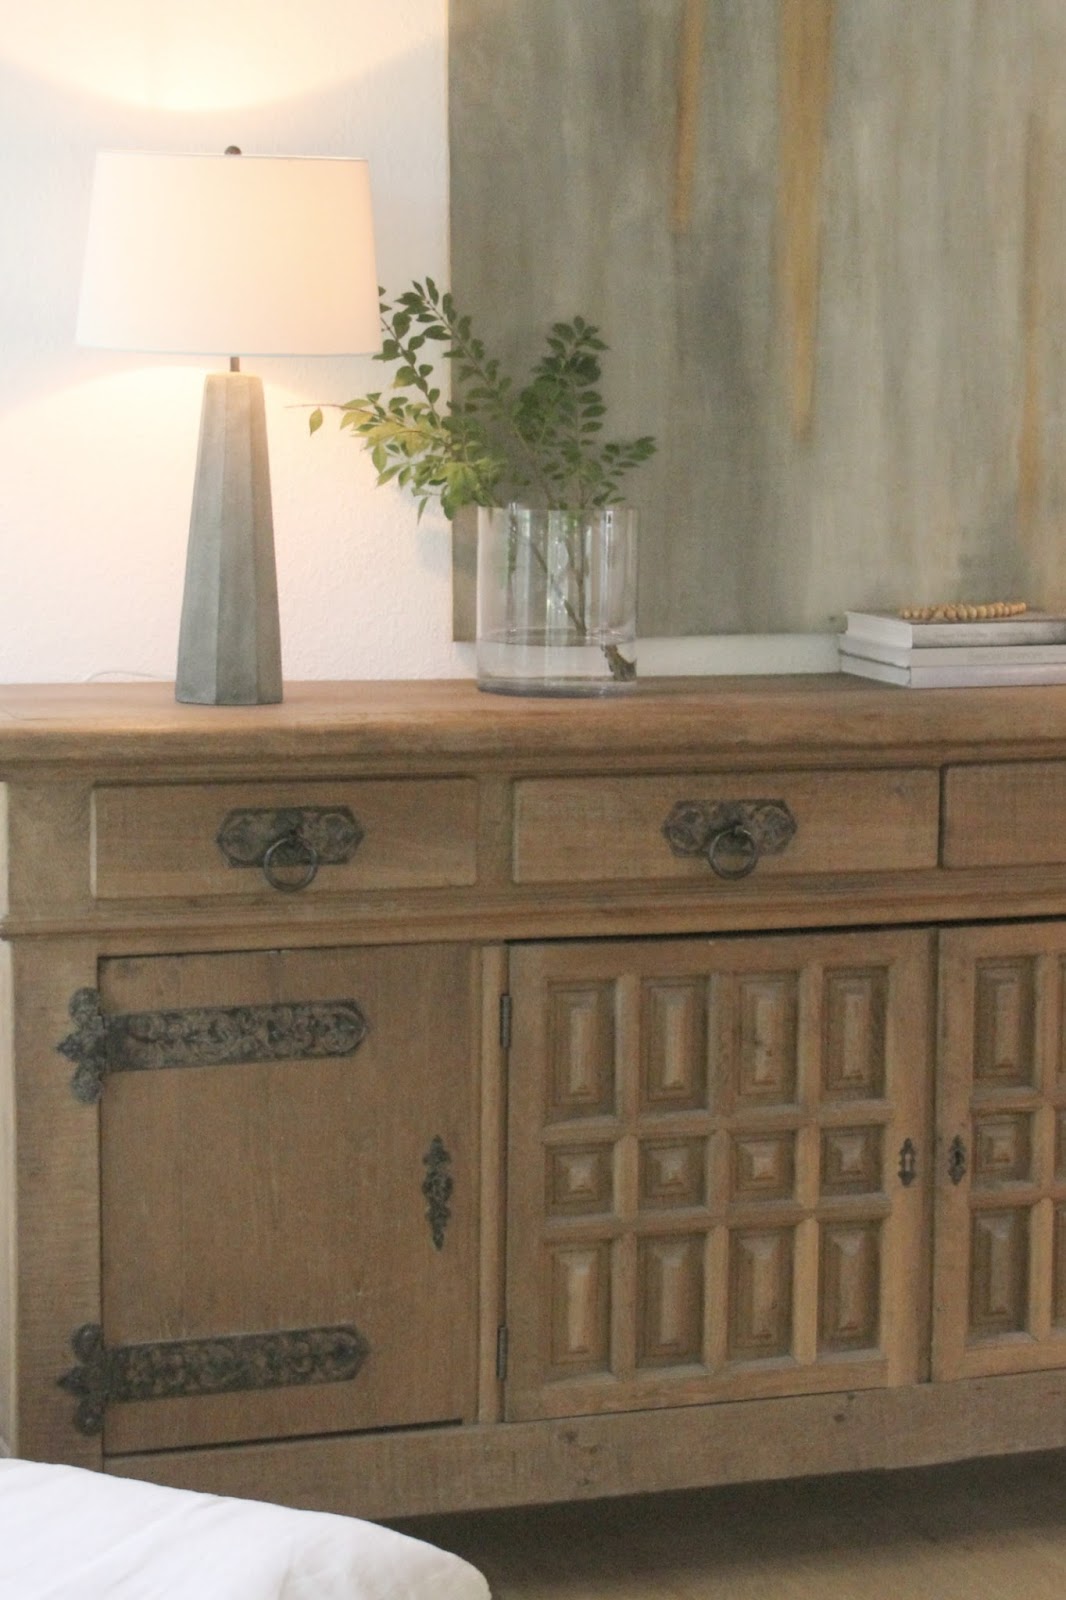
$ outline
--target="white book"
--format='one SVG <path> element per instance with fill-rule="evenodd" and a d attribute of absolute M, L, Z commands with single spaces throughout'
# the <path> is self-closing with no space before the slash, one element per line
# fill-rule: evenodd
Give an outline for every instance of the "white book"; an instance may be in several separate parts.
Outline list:
<path fill-rule="evenodd" d="M 980 687 L 1066 683 L 1066 662 L 1037 663 L 1030 665 L 921 665 L 899 666 L 854 655 L 842 650 L 840 654 L 841 671 L 890 684 L 920 688 Z"/>
<path fill-rule="evenodd" d="M 846 612 L 846 637 L 854 636 L 891 645 L 915 648 L 938 646 L 954 648 L 972 645 L 993 645 L 1066 643 L 1066 616 L 1030 610 L 1016 617 L 969 622 L 922 622 L 906 620 L 891 612 Z"/>
<path fill-rule="evenodd" d="M 916 664 L 925 666 L 942 665 L 1030 665 L 1066 662 L 1066 643 L 972 644 L 921 647 L 896 645 L 848 631 L 839 637 L 840 650 L 849 654 L 900 667 Z"/>

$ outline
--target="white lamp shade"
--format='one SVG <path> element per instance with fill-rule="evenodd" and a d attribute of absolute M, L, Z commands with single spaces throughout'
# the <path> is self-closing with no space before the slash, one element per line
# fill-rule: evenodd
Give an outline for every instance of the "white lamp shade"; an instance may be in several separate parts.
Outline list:
<path fill-rule="evenodd" d="M 77 330 L 78 343 L 94 347 L 164 353 L 271 354 L 324 355 L 370 353 L 381 346 L 368 165 L 365 160 L 109 152 L 97 156 Z"/>

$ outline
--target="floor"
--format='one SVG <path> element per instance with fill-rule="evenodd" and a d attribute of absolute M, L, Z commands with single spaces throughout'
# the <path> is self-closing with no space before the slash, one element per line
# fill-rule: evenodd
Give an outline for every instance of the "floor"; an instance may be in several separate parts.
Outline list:
<path fill-rule="evenodd" d="M 880 1600 L 1066 1600 L 1066 1451 L 895 1473 L 877 1473 L 724 1488 L 590 1503 L 407 1520 L 395 1525 L 467 1557 L 485 1573 L 498 1600 Z"/>

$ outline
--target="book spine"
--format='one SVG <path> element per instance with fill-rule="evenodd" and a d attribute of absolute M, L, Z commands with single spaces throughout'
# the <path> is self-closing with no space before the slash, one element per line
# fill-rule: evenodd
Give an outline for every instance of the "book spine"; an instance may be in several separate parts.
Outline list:
<path fill-rule="evenodd" d="M 841 671 L 891 684 L 916 688 L 935 688 L 1021 686 L 1066 683 L 1066 662 L 1008 666 L 978 665 L 955 667 L 949 666 L 897 666 L 842 652 L 840 658 Z"/>
<path fill-rule="evenodd" d="M 1031 614 L 1021 618 L 969 623 L 910 623 L 902 619 L 869 613 L 847 612 L 844 638 L 869 640 L 896 647 L 923 649 L 930 647 L 950 647 L 1066 643 L 1066 617 Z"/>
<path fill-rule="evenodd" d="M 966 665 L 1030 665 L 1066 662 L 1066 643 L 1038 643 L 910 647 L 887 644 L 879 640 L 849 633 L 840 636 L 840 649 L 850 654 L 901 667 L 917 664 L 928 666 L 950 665 L 960 667 Z"/>

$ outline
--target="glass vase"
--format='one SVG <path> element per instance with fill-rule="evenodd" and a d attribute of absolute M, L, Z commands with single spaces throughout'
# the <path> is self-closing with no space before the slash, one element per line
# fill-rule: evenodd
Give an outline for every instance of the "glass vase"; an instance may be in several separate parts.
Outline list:
<path fill-rule="evenodd" d="M 494 692 L 531 695 L 600 695 L 632 689 L 636 678 L 636 511 L 629 507 L 611 506 L 578 511 L 513 506 L 479 510 L 477 581 L 477 668 L 479 688 Z"/>

